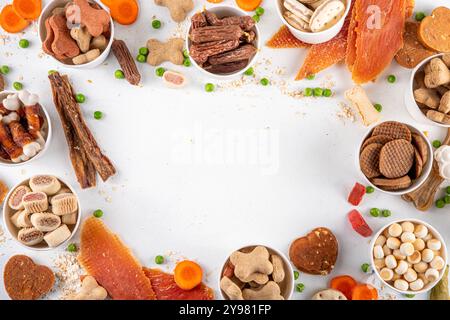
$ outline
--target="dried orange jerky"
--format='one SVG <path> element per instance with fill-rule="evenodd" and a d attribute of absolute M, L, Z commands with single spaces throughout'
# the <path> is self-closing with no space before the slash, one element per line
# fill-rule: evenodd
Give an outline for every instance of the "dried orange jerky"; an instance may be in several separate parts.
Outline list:
<path fill-rule="evenodd" d="M 8 192 L 9 191 L 7 186 L 0 180 L 0 205 L 2 204 Z"/>
<path fill-rule="evenodd" d="M 276 34 L 275 33 L 271 39 L 267 41 L 266 45 L 270 48 L 278 49 L 285 48 L 302 48 L 309 47 L 310 45 L 306 43 L 303 42 L 295 37 L 289 30 L 287 26 L 283 25 Z"/>

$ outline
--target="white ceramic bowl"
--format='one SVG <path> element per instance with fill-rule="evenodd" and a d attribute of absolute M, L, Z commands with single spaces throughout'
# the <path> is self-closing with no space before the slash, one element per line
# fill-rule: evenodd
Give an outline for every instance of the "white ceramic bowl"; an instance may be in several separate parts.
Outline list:
<path fill-rule="evenodd" d="M 15 210 L 11 209 L 8 204 L 9 199 L 16 188 L 22 185 L 29 185 L 29 178 L 19 183 L 12 188 L 11 188 L 4 201 L 3 212 L 3 223 L 8 232 L 15 241 L 20 245 L 25 248 L 32 250 L 39 251 L 43 251 L 52 250 L 60 247 L 67 243 L 75 234 L 79 227 L 81 219 L 81 212 L 82 212 L 78 195 L 72 187 L 62 179 L 59 177 L 55 176 L 61 183 L 62 187 L 66 187 L 77 197 L 78 201 L 78 208 L 77 221 L 75 225 L 67 225 L 71 233 L 70 237 L 66 240 L 56 247 L 49 247 L 44 241 L 34 246 L 28 246 L 18 241 L 17 237 L 19 229 L 12 223 L 10 218 L 15 212 Z"/>
<path fill-rule="evenodd" d="M 382 227 L 373 237 L 370 244 L 370 252 L 372 269 L 381 282 L 393 290 L 400 293 L 405 294 L 420 294 L 428 291 L 431 289 L 440 281 L 444 274 L 446 267 L 439 271 L 439 277 L 436 281 L 428 283 L 423 289 L 416 291 L 409 291 L 411 290 L 404 291 L 397 289 L 393 285 L 388 283 L 382 279 L 374 263 L 373 250 L 375 242 L 378 236 L 382 234 L 384 230 L 394 223 L 401 223 L 407 221 L 409 221 L 415 224 L 421 224 L 427 227 L 434 237 L 441 242 L 442 246 L 440 252 L 441 250 L 441 256 L 444 260 L 446 266 L 448 262 L 447 249 L 445 242 L 443 238 L 439 232 L 432 226 L 425 222 L 417 219 L 404 219 L 391 222 Z"/>
<path fill-rule="evenodd" d="M 67 64 L 60 61 L 51 55 L 51 57 L 59 66 L 76 69 L 87 69 L 94 68 L 98 66 L 104 62 L 108 56 L 110 52 L 115 33 L 114 28 L 114 24 L 112 19 L 110 16 L 110 37 L 109 42 L 105 50 L 101 53 L 99 57 L 92 61 L 81 65 Z M 46 35 L 45 21 L 51 14 L 54 9 L 58 7 L 64 7 L 71 0 L 54 0 L 49 2 L 44 8 L 39 18 L 38 23 L 38 33 L 41 41 L 41 45 L 45 41 Z M 90 0 L 90 1 L 95 3 L 109 13 L 109 9 L 102 3 L 100 1 Z"/>
<path fill-rule="evenodd" d="M 0 158 L 0 166 L 4 166 L 13 167 L 31 163 L 33 161 L 43 156 L 49 147 L 51 141 L 52 135 L 52 126 L 50 118 L 48 113 L 44 106 L 41 105 L 41 115 L 44 119 L 43 129 L 44 133 L 44 138 L 46 142 L 44 148 L 33 157 L 26 161 L 15 163 L 11 161 Z M 14 94 L 18 92 L 11 91 L 4 91 L 0 93 L 0 102 L 10 94 Z"/>
<path fill-rule="evenodd" d="M 404 99 L 406 107 L 408 111 L 413 118 L 420 123 L 428 125 L 432 125 L 441 127 L 450 128 L 450 125 L 447 125 L 433 121 L 427 118 L 425 114 L 420 110 L 419 106 L 415 100 L 413 90 L 414 92 L 414 81 L 416 74 L 424 69 L 426 64 L 428 64 L 430 60 L 434 59 L 434 58 L 443 56 L 443 54 L 437 54 L 426 59 L 416 66 L 411 73 L 410 79 L 408 83 L 408 86 L 405 91 Z"/>
<path fill-rule="evenodd" d="M 350 11 L 351 5 L 352 0 L 346 0 L 346 9 L 344 14 L 338 22 L 330 28 L 323 31 L 314 33 L 312 32 L 305 32 L 297 29 L 288 23 L 283 14 L 285 10 L 283 4 L 283 0 L 276 0 L 277 4 L 276 6 L 278 14 L 281 20 L 288 28 L 293 35 L 298 39 L 306 43 L 313 44 L 317 44 L 326 42 L 330 40 L 336 36 L 341 30 L 344 24 L 346 18 Z"/>
<path fill-rule="evenodd" d="M 254 44 L 257 49 L 257 52 L 249 62 L 248 65 L 241 70 L 232 73 L 226 74 L 215 74 L 207 71 L 200 66 L 191 58 L 192 64 L 205 75 L 219 79 L 224 80 L 230 79 L 241 75 L 256 62 L 258 56 L 261 49 L 261 35 L 257 23 L 253 29 L 256 35 L 256 38 L 253 44 Z M 236 7 L 225 5 L 220 5 L 218 6 L 214 6 L 206 9 L 211 12 L 216 14 L 220 18 L 231 16 L 245 16 L 249 14 L 244 11 Z M 190 51 L 191 42 L 189 38 L 189 33 L 191 28 L 189 27 L 185 37 L 187 51 L 190 55 Z"/>
<path fill-rule="evenodd" d="M 283 253 L 278 250 L 268 246 L 261 244 L 255 245 L 248 245 L 240 248 L 234 251 L 239 251 L 245 249 L 252 249 L 258 246 L 266 247 L 270 254 L 275 254 L 282 258 L 285 274 L 285 278 L 281 284 L 281 292 L 285 300 L 291 300 L 294 290 L 294 274 L 293 276 L 294 271 L 289 260 Z M 222 300 L 230 300 L 227 296 L 220 288 L 220 283 L 224 269 L 228 261 L 231 253 L 226 258 L 220 271 L 218 279 L 218 286 L 220 294 Z"/>
<path fill-rule="evenodd" d="M 422 175 L 417 179 L 414 180 L 412 185 L 408 188 L 396 191 L 392 191 L 384 190 L 378 187 L 371 182 L 364 174 L 361 169 L 359 158 L 360 158 L 361 148 L 364 142 L 371 134 L 374 128 L 382 123 L 378 123 L 371 126 L 358 145 L 356 152 L 356 160 L 358 169 L 360 173 L 367 183 L 375 188 L 375 189 L 387 194 L 400 196 L 411 192 L 415 190 L 421 186 L 425 181 L 428 177 L 431 172 L 433 164 L 434 155 L 432 147 L 429 141 L 422 131 L 409 124 L 405 123 L 411 131 L 418 134 L 423 138 L 427 145 L 428 153 L 429 155 L 428 160 L 423 169 Z"/>

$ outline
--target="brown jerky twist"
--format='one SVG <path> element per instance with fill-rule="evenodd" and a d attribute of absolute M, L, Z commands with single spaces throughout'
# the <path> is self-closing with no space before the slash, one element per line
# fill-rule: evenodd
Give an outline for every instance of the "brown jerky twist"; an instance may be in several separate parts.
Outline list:
<path fill-rule="evenodd" d="M 207 61 L 212 65 L 226 64 L 238 61 L 246 60 L 250 60 L 256 53 L 256 48 L 252 45 L 247 44 L 240 47 L 234 50 L 230 51 L 220 54 L 212 56 Z"/>
<path fill-rule="evenodd" d="M 217 74 L 227 74 L 235 72 L 243 69 L 244 68 L 248 65 L 248 60 L 242 60 L 240 61 L 233 62 L 222 64 L 212 65 L 208 65 L 204 67 L 205 70 L 212 73 Z"/>
<path fill-rule="evenodd" d="M 126 44 L 123 40 L 118 40 L 114 39 L 112 46 L 112 50 L 124 73 L 125 77 L 130 84 L 134 85 L 138 85 L 141 80 L 141 76 L 133 58 L 130 53 L 130 52 Z"/>
<path fill-rule="evenodd" d="M 206 43 L 197 44 L 193 44 L 190 48 L 190 55 L 199 65 L 203 65 L 207 61 L 209 57 L 237 48 L 239 45 L 239 40 L 235 39 L 236 40 L 206 42 Z"/>
<path fill-rule="evenodd" d="M 197 43 L 201 43 L 217 41 L 230 40 L 239 40 L 244 33 L 242 29 L 238 26 L 234 25 L 230 25 L 228 26 L 208 26 L 196 29 L 191 30 L 189 37 L 192 42 Z"/>
<path fill-rule="evenodd" d="M 216 14 L 211 12 L 205 9 L 204 14 L 206 18 L 206 19 L 210 25 L 215 26 L 238 25 L 242 30 L 247 31 L 251 30 L 255 25 L 256 24 L 253 18 L 249 16 L 232 16 L 223 18 L 219 18 Z"/>
<path fill-rule="evenodd" d="M 195 29 L 207 26 L 207 20 L 204 14 L 200 12 L 192 16 L 191 21 L 192 25 L 192 29 Z"/>

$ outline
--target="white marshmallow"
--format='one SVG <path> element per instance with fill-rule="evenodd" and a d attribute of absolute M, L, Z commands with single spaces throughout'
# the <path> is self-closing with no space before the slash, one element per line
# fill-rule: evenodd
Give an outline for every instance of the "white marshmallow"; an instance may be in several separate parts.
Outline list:
<path fill-rule="evenodd" d="M 416 281 L 418 277 L 417 272 L 411 268 L 408 268 L 408 269 L 404 274 L 403 276 L 406 281 L 411 282 Z"/>
<path fill-rule="evenodd" d="M 393 276 L 394 276 L 394 272 L 390 269 L 387 268 L 383 268 L 379 273 L 381 278 L 385 281 L 389 281 L 392 280 Z"/>
<path fill-rule="evenodd" d="M 435 256 L 433 260 L 430 262 L 430 266 L 435 269 L 438 270 L 442 270 L 444 268 L 445 264 L 444 260 L 443 258 L 439 256 Z"/>
<path fill-rule="evenodd" d="M 386 243 L 386 239 L 387 240 L 385 236 L 382 235 L 378 236 L 378 237 L 375 242 L 375 245 L 379 245 L 382 246 Z"/>
<path fill-rule="evenodd" d="M 392 253 L 397 260 L 402 260 L 406 259 L 406 256 L 401 253 L 399 249 L 394 249 Z"/>
<path fill-rule="evenodd" d="M 417 250 L 415 250 L 413 254 L 407 257 L 407 261 L 412 264 L 416 264 L 420 262 L 422 260 L 421 253 Z"/>
<path fill-rule="evenodd" d="M 392 254 L 392 250 L 385 244 L 383 247 L 383 251 L 385 256 Z"/>
<path fill-rule="evenodd" d="M 389 255 L 385 258 L 385 262 L 386 266 L 390 269 L 393 269 L 397 267 L 397 261 L 393 255 Z"/>
<path fill-rule="evenodd" d="M 406 261 L 402 260 L 400 262 L 399 260 L 397 267 L 395 269 L 395 273 L 402 275 L 406 273 L 409 267 L 408 263 Z"/>
<path fill-rule="evenodd" d="M 424 273 L 428 268 L 428 264 L 422 261 L 418 263 L 413 265 L 414 270 L 419 273 Z"/>
<path fill-rule="evenodd" d="M 416 239 L 415 235 L 412 232 L 406 231 L 402 233 L 401 237 L 401 241 L 405 243 L 406 242 L 408 242 L 413 243 Z"/>
<path fill-rule="evenodd" d="M 425 277 L 429 282 L 433 282 L 437 280 L 439 277 L 439 271 L 433 268 L 429 268 L 425 273 Z"/>
<path fill-rule="evenodd" d="M 6 125 L 14 121 L 19 121 L 20 119 L 19 115 L 15 112 L 12 112 L 5 116 L 2 116 L 0 121 Z"/>
<path fill-rule="evenodd" d="M 428 248 L 434 251 L 435 250 L 440 250 L 441 248 L 441 242 L 439 240 L 435 239 L 431 239 L 427 241 L 427 248 Z"/>
<path fill-rule="evenodd" d="M 422 256 L 422 261 L 429 263 L 433 260 L 434 256 L 434 252 L 430 249 L 424 249 L 421 254 Z"/>
<path fill-rule="evenodd" d="M 424 282 L 420 279 L 418 279 L 414 281 L 409 284 L 409 286 L 411 290 L 416 291 L 421 290 L 424 286 Z"/>
<path fill-rule="evenodd" d="M 26 90 L 22 90 L 18 93 L 18 97 L 22 102 L 25 106 L 33 106 L 39 103 L 39 96 L 36 94 L 32 94 L 28 91 Z"/>
<path fill-rule="evenodd" d="M 409 287 L 409 286 L 408 282 L 402 279 L 396 279 L 394 283 L 394 287 L 398 289 L 399 290 L 403 291 L 407 291 Z"/>
<path fill-rule="evenodd" d="M 423 239 L 419 238 L 417 238 L 413 243 L 413 245 L 415 249 L 415 250 L 422 251 L 425 247 L 425 243 Z"/>
<path fill-rule="evenodd" d="M 415 226 L 414 233 L 417 238 L 425 238 L 428 234 L 428 228 L 426 226 L 419 224 Z"/>
<path fill-rule="evenodd" d="M 377 245 L 373 248 L 373 252 L 374 258 L 379 259 L 383 258 L 384 256 L 383 247 L 382 249 L 381 245 Z"/>
<path fill-rule="evenodd" d="M 35 156 L 41 149 L 41 145 L 40 144 L 36 142 L 33 142 L 28 144 L 23 147 L 23 152 L 26 156 L 30 158 Z"/>
<path fill-rule="evenodd" d="M 393 249 L 391 250 L 398 249 L 400 247 L 401 243 L 399 239 L 394 237 L 389 237 L 387 240 L 386 244 L 388 248 Z"/>
<path fill-rule="evenodd" d="M 406 222 L 402 222 L 401 225 L 403 232 L 412 232 L 410 233 L 414 232 L 415 226 L 414 228 L 414 224 L 408 221 L 404 221 Z"/>
<path fill-rule="evenodd" d="M 415 250 L 414 249 L 414 245 L 413 247 L 412 243 L 406 242 L 408 243 L 402 243 L 400 247 L 400 252 L 401 254 L 406 256 L 407 257 L 413 254 Z"/>
<path fill-rule="evenodd" d="M 402 227 L 397 223 L 393 223 L 388 229 L 389 235 L 392 237 L 399 237 L 401 235 L 402 231 Z"/>
<path fill-rule="evenodd" d="M 19 109 L 21 105 L 19 100 L 17 94 L 10 94 L 2 101 L 3 105 L 7 110 L 12 111 L 16 111 Z"/>

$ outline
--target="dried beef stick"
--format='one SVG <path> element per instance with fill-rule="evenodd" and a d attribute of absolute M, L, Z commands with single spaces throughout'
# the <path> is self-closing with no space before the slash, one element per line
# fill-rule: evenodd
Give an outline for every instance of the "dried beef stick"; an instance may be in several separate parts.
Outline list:
<path fill-rule="evenodd" d="M 0 74 L 0 91 L 3 91 L 5 87 L 5 83 L 4 78 L 2 74 Z"/>
<path fill-rule="evenodd" d="M 189 37 L 191 41 L 197 44 L 201 43 L 217 41 L 235 40 L 239 40 L 245 33 L 239 26 L 235 25 L 229 25 L 227 26 L 208 26 L 191 30 Z"/>
<path fill-rule="evenodd" d="M 248 65 L 248 60 L 241 60 L 243 61 L 238 61 L 224 64 L 214 65 L 209 65 L 204 67 L 205 70 L 212 73 L 217 74 L 226 74 L 231 73 L 242 70 L 244 68 Z"/>
<path fill-rule="evenodd" d="M 216 55 L 209 57 L 208 62 L 212 65 L 216 65 L 225 64 L 238 61 L 245 60 L 250 60 L 256 53 L 257 49 L 252 45 L 248 44 L 237 48 L 237 49 Z"/>
<path fill-rule="evenodd" d="M 80 140 L 79 140 L 71 123 L 67 118 L 65 111 L 61 103 L 52 79 L 50 78 L 51 85 L 55 107 L 59 115 L 69 149 L 69 155 L 78 181 L 82 189 L 90 188 L 96 186 L 96 172 L 92 162 L 88 158 Z"/>
<path fill-rule="evenodd" d="M 207 26 L 207 21 L 205 15 L 201 12 L 194 14 L 193 17 L 191 19 L 192 29 L 195 29 Z"/>
<path fill-rule="evenodd" d="M 195 60 L 199 65 L 203 65 L 207 61 L 209 57 L 215 55 L 237 48 L 240 45 L 239 40 L 231 40 L 229 41 L 219 41 L 209 42 L 198 44 L 193 44 L 190 49 L 190 54 L 191 58 Z"/>
<path fill-rule="evenodd" d="M 251 30 L 254 27 L 256 23 L 252 17 L 248 16 L 233 16 L 222 18 L 220 18 L 215 14 L 205 9 L 204 14 L 208 23 L 213 26 L 239 25 L 242 30 L 247 31 Z"/>
<path fill-rule="evenodd" d="M 112 50 L 124 73 L 125 77 L 130 84 L 135 85 L 139 85 L 141 78 L 141 76 L 136 65 L 134 60 L 130 53 L 129 49 L 124 41 L 114 39 L 112 46 Z"/>

